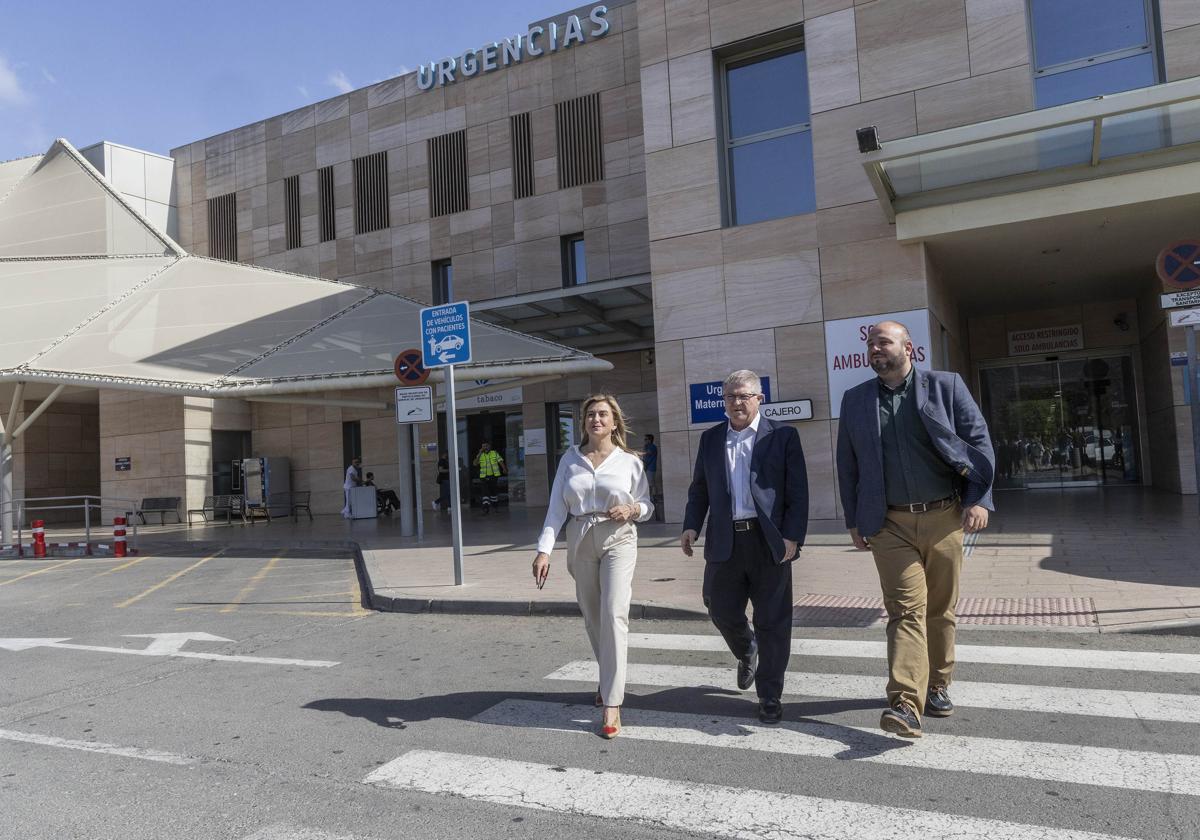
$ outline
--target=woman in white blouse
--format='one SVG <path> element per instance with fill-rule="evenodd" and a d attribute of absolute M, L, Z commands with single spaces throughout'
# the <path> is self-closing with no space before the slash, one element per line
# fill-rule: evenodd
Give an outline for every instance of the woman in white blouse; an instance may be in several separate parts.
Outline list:
<path fill-rule="evenodd" d="M 647 521 L 654 513 L 642 460 L 627 447 L 625 419 L 614 396 L 603 394 L 590 397 L 583 404 L 585 434 L 583 444 L 573 447 L 561 458 L 551 492 L 549 507 L 533 564 L 533 576 L 540 589 L 549 574 L 550 558 L 559 529 L 567 522 L 566 538 L 568 571 L 576 581 L 576 593 L 590 642 L 599 667 L 600 683 L 595 705 L 605 707 L 600 735 L 611 739 L 621 731 L 620 708 L 623 702 L 626 675 L 628 619 L 637 549 L 637 522 Z"/>

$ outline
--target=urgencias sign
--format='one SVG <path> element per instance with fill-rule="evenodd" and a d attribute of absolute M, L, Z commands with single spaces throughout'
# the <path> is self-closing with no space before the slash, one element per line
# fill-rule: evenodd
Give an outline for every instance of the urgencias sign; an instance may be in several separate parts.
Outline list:
<path fill-rule="evenodd" d="M 470 50 L 457 57 L 448 57 L 419 67 L 417 77 L 418 88 L 423 91 L 522 62 L 527 58 L 537 58 L 605 35 L 611 27 L 607 19 L 608 8 L 602 4 L 593 7 L 584 22 L 578 15 L 569 15 L 563 27 L 554 22 L 530 27 L 528 31 L 474 50 Z"/>

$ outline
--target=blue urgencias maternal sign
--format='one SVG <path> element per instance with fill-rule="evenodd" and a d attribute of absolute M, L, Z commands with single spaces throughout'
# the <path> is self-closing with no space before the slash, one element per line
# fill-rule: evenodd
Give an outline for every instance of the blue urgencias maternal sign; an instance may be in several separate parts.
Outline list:
<path fill-rule="evenodd" d="M 466 301 L 424 308 L 420 310 L 423 365 L 427 368 L 466 363 L 471 360 L 469 305 Z"/>
<path fill-rule="evenodd" d="M 689 384 L 690 398 L 690 415 L 692 424 L 715 423 L 725 419 L 725 408 L 723 400 L 723 390 L 721 381 Z M 761 381 L 765 402 L 771 402 L 770 377 L 762 377 Z"/>

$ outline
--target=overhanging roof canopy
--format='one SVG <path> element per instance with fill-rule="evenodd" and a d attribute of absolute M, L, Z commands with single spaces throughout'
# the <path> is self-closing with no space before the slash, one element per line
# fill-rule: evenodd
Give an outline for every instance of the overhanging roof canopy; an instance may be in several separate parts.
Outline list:
<path fill-rule="evenodd" d="M 35 381 L 213 396 L 245 396 L 395 385 L 391 364 L 398 352 L 421 346 L 418 310 L 425 304 L 389 292 L 190 255 L 137 212 L 65 140 L 57 140 L 45 155 L 0 164 L 0 381 Z M 472 319 L 472 364 L 456 366 L 455 378 L 508 378 L 609 370 L 612 365 L 585 352 Z"/>
<path fill-rule="evenodd" d="M 863 164 L 886 214 L 893 220 L 904 211 L 1089 181 L 1117 174 L 1143 171 L 1200 160 L 1200 77 L 1105 96 L 885 143 L 882 149 L 864 155 Z"/>
<path fill-rule="evenodd" d="M 473 306 L 473 311 L 484 320 L 590 352 L 615 352 L 652 348 L 654 344 L 654 318 L 650 276 L 644 274 L 598 281 L 567 288 L 536 291 L 488 300 Z"/>

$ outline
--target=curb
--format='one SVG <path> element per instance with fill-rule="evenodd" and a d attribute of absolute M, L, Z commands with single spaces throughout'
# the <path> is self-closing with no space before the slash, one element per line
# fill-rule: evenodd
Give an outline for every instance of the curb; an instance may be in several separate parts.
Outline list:
<path fill-rule="evenodd" d="M 352 542 L 356 569 L 363 595 L 362 607 L 382 612 L 417 614 L 424 613 L 449 615 L 557 616 L 579 617 L 581 613 L 576 601 L 505 600 L 437 598 L 395 597 L 379 594 L 371 582 L 361 547 Z M 665 606 L 653 603 L 633 601 L 630 607 L 630 619 L 647 620 L 710 620 L 707 611 Z"/>
<path fill-rule="evenodd" d="M 581 613 L 577 603 L 572 601 L 493 600 L 473 599 L 431 599 L 380 595 L 368 586 L 365 590 L 367 603 L 365 607 L 381 612 L 419 614 L 514 616 L 527 617 L 550 616 L 580 617 Z M 630 608 L 630 619 L 643 620 L 710 620 L 707 612 L 659 605 L 654 603 L 632 602 Z"/>

